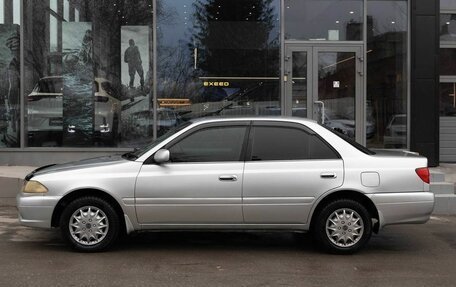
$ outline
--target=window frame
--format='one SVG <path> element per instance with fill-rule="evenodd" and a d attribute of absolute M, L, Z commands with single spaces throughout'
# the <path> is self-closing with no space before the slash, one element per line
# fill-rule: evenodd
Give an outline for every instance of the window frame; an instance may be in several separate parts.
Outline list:
<path fill-rule="evenodd" d="M 241 162 L 245 161 L 245 157 L 247 148 L 248 140 L 248 136 L 250 133 L 251 125 L 250 121 L 231 121 L 227 122 L 218 122 L 202 124 L 195 127 L 187 131 L 171 141 L 160 148 L 149 157 L 143 164 L 157 164 L 154 159 L 155 154 L 158 150 L 165 149 L 169 150 L 173 146 L 188 137 L 202 130 L 213 128 L 219 128 L 242 127 L 246 128 L 246 129 L 242 143 L 241 152 L 238 160 L 232 161 L 209 161 L 187 162 L 174 162 L 170 161 L 165 164 L 207 164 L 222 163 L 237 162 Z"/>
<path fill-rule="evenodd" d="M 297 123 L 289 122 L 265 121 L 253 121 L 249 130 L 248 142 L 247 151 L 245 155 L 245 162 L 267 162 L 290 161 L 320 161 L 337 160 L 341 160 L 342 158 L 339 152 L 330 144 L 322 137 L 317 133 L 305 125 Z M 300 159 L 293 159 L 289 160 L 285 159 L 271 160 L 252 160 L 253 145 L 254 135 L 254 127 L 277 127 L 289 129 L 296 129 L 315 137 L 325 144 L 328 148 L 332 150 L 336 156 L 336 158 L 330 159 L 320 159 L 316 158 Z"/>

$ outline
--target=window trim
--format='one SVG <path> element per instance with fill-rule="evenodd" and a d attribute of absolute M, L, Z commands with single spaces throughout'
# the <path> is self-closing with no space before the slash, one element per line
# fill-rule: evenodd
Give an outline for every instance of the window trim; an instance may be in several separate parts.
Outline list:
<path fill-rule="evenodd" d="M 339 152 L 321 136 L 310 128 L 303 124 L 291 122 L 264 121 L 253 121 L 249 132 L 248 141 L 247 151 L 244 158 L 245 162 L 262 162 L 295 161 L 318 161 L 337 160 L 341 160 L 342 158 Z M 316 137 L 335 153 L 336 158 L 332 159 L 320 159 L 316 158 L 300 159 L 294 159 L 288 160 L 284 159 L 274 160 L 259 160 L 261 161 L 252 160 L 253 145 L 254 127 L 278 127 L 292 129 L 296 129 Z"/>
<path fill-rule="evenodd" d="M 248 140 L 248 136 L 250 132 L 250 121 L 231 121 L 229 122 L 221 122 L 207 123 L 199 125 L 191 129 L 180 135 L 160 148 L 144 161 L 144 164 L 157 164 L 154 159 L 155 154 L 158 150 L 163 149 L 169 150 L 174 145 L 195 133 L 207 129 L 220 127 L 224 128 L 237 127 L 245 127 L 246 129 L 244 136 L 240 155 L 238 160 L 234 161 L 212 161 L 190 162 L 174 162 L 170 161 L 165 164 L 207 164 L 222 163 L 243 162 L 245 158 Z"/>

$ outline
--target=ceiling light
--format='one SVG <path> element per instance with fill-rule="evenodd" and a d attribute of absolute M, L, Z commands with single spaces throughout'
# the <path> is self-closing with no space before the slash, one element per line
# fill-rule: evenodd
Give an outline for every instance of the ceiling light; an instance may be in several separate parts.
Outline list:
<path fill-rule="evenodd" d="M 450 24 L 449 20 L 447 23 L 446 21 L 446 25 L 450 25 Z"/>
<path fill-rule="evenodd" d="M 353 14 L 354 14 L 354 11 L 351 11 L 348 13 Z"/>

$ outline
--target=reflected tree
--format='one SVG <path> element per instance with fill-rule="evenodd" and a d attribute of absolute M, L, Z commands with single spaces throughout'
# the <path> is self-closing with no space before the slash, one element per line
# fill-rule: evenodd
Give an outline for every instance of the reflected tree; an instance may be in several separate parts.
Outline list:
<path fill-rule="evenodd" d="M 278 75 L 278 52 L 279 44 L 278 33 L 273 33 L 274 28 L 278 28 L 278 17 L 275 13 L 272 0 L 241 0 L 231 1 L 209 0 L 198 0 L 193 4 L 194 10 L 194 27 L 192 37 L 189 45 L 191 49 L 200 51 L 197 63 L 200 73 L 206 76 L 220 76 L 255 77 L 274 76 Z"/>

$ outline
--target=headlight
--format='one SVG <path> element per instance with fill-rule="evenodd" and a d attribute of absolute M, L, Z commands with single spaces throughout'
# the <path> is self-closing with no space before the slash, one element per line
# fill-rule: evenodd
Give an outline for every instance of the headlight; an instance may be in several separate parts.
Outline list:
<path fill-rule="evenodd" d="M 22 192 L 27 193 L 47 193 L 48 191 L 48 189 L 42 184 L 40 182 L 31 180 L 32 181 L 28 181 L 23 185 Z"/>

